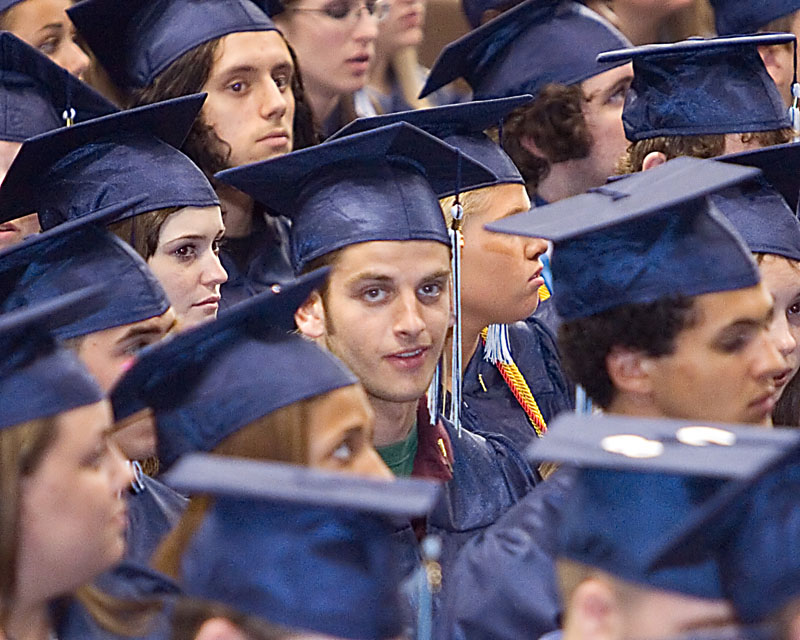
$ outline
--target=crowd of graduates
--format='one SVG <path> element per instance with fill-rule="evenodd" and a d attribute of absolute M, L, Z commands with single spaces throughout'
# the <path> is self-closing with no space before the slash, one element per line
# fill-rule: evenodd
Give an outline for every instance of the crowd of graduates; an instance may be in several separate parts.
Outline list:
<path fill-rule="evenodd" d="M 421 64 L 426 6 L 415 0 L 0 0 L 0 639 L 351 640 L 800 640 L 800 83 L 797 79 L 799 0 L 462 0 L 469 32 L 444 47 L 429 70 Z"/>

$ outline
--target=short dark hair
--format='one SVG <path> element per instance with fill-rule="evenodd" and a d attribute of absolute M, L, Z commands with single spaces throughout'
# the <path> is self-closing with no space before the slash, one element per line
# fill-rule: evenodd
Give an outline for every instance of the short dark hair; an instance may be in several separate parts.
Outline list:
<path fill-rule="evenodd" d="M 615 389 L 607 369 L 606 360 L 614 347 L 621 347 L 642 352 L 649 356 L 658 357 L 673 353 L 677 336 L 696 321 L 693 297 L 678 296 L 660 299 L 651 303 L 624 305 L 587 317 L 564 322 L 559 329 L 558 341 L 565 370 L 574 382 L 583 386 L 590 398 L 603 409 L 608 408 L 615 396 Z"/>
<path fill-rule="evenodd" d="M 583 111 L 583 104 L 586 99 L 580 84 L 570 86 L 552 83 L 543 87 L 534 101 L 515 110 L 508 116 L 503 126 L 502 143 L 504 149 L 514 162 L 525 180 L 529 191 L 536 191 L 541 181 L 547 177 L 552 164 L 587 157 L 591 149 L 593 142 Z M 522 145 L 523 137 L 529 137 L 545 156 L 540 156 L 532 153 Z"/>

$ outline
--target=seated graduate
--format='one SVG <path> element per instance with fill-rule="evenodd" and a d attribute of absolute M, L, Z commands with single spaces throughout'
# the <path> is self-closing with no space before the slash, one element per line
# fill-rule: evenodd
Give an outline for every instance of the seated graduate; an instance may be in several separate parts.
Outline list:
<path fill-rule="evenodd" d="M 622 114 L 626 137 L 631 144 L 619 163 L 618 173 L 631 173 L 648 169 L 680 155 L 707 158 L 788 142 L 792 139 L 792 123 L 779 91 L 770 77 L 759 54 L 759 47 L 795 41 L 793 34 L 763 34 L 765 35 L 690 40 L 670 45 L 645 46 L 601 54 L 597 59 L 603 63 L 633 61 L 634 78 Z"/>
<path fill-rule="evenodd" d="M 204 96 L 190 96 L 116 113 L 41 135 L 26 141 L 9 169 L 4 185 L 0 190 L 0 219 L 36 210 L 43 230 L 128 201 L 130 206 L 103 220 L 119 236 L 133 246 L 146 262 L 167 293 L 181 329 L 215 318 L 220 303 L 220 286 L 228 278 L 217 255 L 224 230 L 218 198 L 208 180 L 190 159 L 178 151 L 203 104 Z"/>
<path fill-rule="evenodd" d="M 76 41 L 75 28 L 65 12 L 72 4 L 71 0 L 3 0 L 0 4 L 0 30 L 8 31 L 49 58 L 54 63 L 81 79 L 89 66 L 89 58 Z"/>
<path fill-rule="evenodd" d="M 433 384 L 429 410 L 424 397 L 436 372 L 453 314 L 450 293 L 450 240 L 436 193 L 454 193 L 494 179 L 490 172 L 456 149 L 404 122 L 343 138 L 272 160 L 224 172 L 218 176 L 292 218 L 292 259 L 298 274 L 325 264 L 331 266 L 331 279 L 300 308 L 295 318 L 300 331 L 341 358 L 363 384 L 376 417 L 374 443 L 391 469 L 399 476 L 411 475 L 446 480 L 446 492 L 426 522 L 425 530 L 443 536 L 444 589 L 448 585 L 447 566 L 464 542 L 492 523 L 531 488 L 534 479 L 527 464 L 506 437 L 485 433 L 478 435 L 453 423 L 460 420 L 460 401 L 451 402 L 448 420 L 438 411 L 439 385 Z M 460 365 L 448 372 L 457 374 L 451 389 L 460 390 Z M 416 555 L 416 544 L 409 538 L 410 557 Z M 278 191 L 272 184 L 288 185 Z"/>
<path fill-rule="evenodd" d="M 80 599 L 95 619 L 119 631 L 127 627 L 114 616 L 109 598 L 88 584 L 122 558 L 125 548 L 126 508 L 122 493 L 132 480 L 131 470 L 110 439 L 112 419 L 109 403 L 95 381 L 72 353 L 58 347 L 50 330 L 65 322 L 75 322 L 84 312 L 97 308 L 96 292 L 87 294 L 85 289 L 0 315 L 0 405 L 0 455 L 4 461 L 0 478 L 2 543 L 2 565 L 0 573 L 0 637 L 40 640 L 61 636 L 61 615 L 72 599 Z"/>
<path fill-rule="evenodd" d="M 673 537 L 651 565 L 658 572 L 665 566 L 705 562 L 715 562 L 719 567 L 722 589 L 742 623 L 759 627 L 761 636 L 781 640 L 796 640 L 800 635 L 800 555 L 796 552 L 800 531 L 800 461 L 798 445 L 784 447 L 782 456 L 754 473 L 744 482 L 728 487 L 703 506 L 702 511 L 683 524 L 680 533 Z"/>
<path fill-rule="evenodd" d="M 427 573 L 416 576 L 416 584 L 403 585 L 392 537 L 398 521 L 425 516 L 433 507 L 440 488 L 435 482 L 416 479 L 400 479 L 390 482 L 281 465 L 195 454 L 179 461 L 166 478 L 176 489 L 208 500 L 208 511 L 179 561 L 183 597 L 177 602 L 172 619 L 172 640 L 261 640 L 265 638 L 383 640 L 415 637 L 415 622 L 409 619 L 404 589 L 427 590 Z"/>
<path fill-rule="evenodd" d="M 502 98 L 525 93 L 534 95 L 534 101 L 513 111 L 503 123 L 501 144 L 523 174 L 531 200 L 538 204 L 560 200 L 604 184 L 627 147 L 620 118 L 623 102 L 632 77 L 631 68 L 627 61 L 598 64 L 595 56 L 604 51 L 630 46 L 628 40 L 605 20 L 578 2 L 527 0 L 446 47 L 433 66 L 422 96 L 458 78 L 463 78 L 472 87 L 474 99 Z"/>
<path fill-rule="evenodd" d="M 0 98 L 2 102 L 0 108 L 0 184 L 25 139 L 71 124 L 110 113 L 115 110 L 114 106 L 84 84 L 10 33 L 0 33 Z M 0 223 L 0 250 L 12 245 L 39 231 L 39 221 L 34 213 Z"/>
<path fill-rule="evenodd" d="M 316 143 L 318 139 L 292 50 L 271 19 L 250 0 L 161 0 L 145 3 L 110 0 L 84 0 L 71 8 L 68 13 L 114 83 L 127 95 L 120 104 L 136 106 L 203 92 L 209 96 L 189 134 L 183 151 L 211 178 L 216 171 L 281 155 Z M 222 287 L 223 309 L 292 276 L 284 223 L 268 215 L 245 194 L 215 182 L 226 226 L 226 241 L 220 255 L 230 280 Z"/>
<path fill-rule="evenodd" d="M 729 0 L 709 0 L 714 10 L 714 21 L 718 35 L 723 36 L 741 34 L 750 34 L 758 32 L 789 32 L 800 36 L 800 0 L 764 0 L 756 5 Z M 791 88 L 794 72 L 796 55 L 795 48 L 792 44 L 764 47 L 760 52 L 766 67 L 781 92 L 787 107 L 792 105 L 793 99 Z"/>
<path fill-rule="evenodd" d="M 549 293 L 542 277 L 543 265 L 541 259 L 547 249 L 547 241 L 534 238 L 510 238 L 484 230 L 484 224 L 529 210 L 530 204 L 521 175 L 505 152 L 483 132 L 504 119 L 509 112 L 529 102 L 530 95 L 487 101 L 480 101 L 356 120 L 336 134 L 335 138 L 401 121 L 417 126 L 469 155 L 494 171 L 495 178 L 472 188 L 462 188 L 457 201 L 453 195 L 440 200 L 448 227 L 453 225 L 452 208 L 457 204 L 462 208 L 463 222 L 458 219 L 463 237 L 461 256 L 461 294 L 462 352 L 464 370 L 462 418 L 470 428 L 504 434 L 522 449 L 534 438 L 545 434 L 548 422 L 560 411 L 574 409 L 573 390 L 562 372 L 554 335 L 539 319 L 530 317 Z"/>
<path fill-rule="evenodd" d="M 759 171 L 706 160 L 682 158 L 592 192 L 490 224 L 489 229 L 554 239 L 553 268 L 556 288 L 567 295 L 554 297 L 564 321 L 558 338 L 566 369 L 600 408 L 610 413 L 768 425 L 778 392 L 774 379 L 791 371 L 769 334 L 774 308 L 751 254 L 725 218 L 705 200 L 706 194 L 753 177 Z M 555 526 L 570 495 L 570 476 L 557 471 L 480 537 L 465 547 L 451 577 L 462 586 L 447 602 L 457 638 L 517 638 L 534 630 L 541 634 L 557 627 L 559 608 L 552 564 L 558 536 Z"/>
<path fill-rule="evenodd" d="M 530 446 L 534 458 L 555 460 L 577 465 L 575 485 L 558 528 L 557 568 L 564 607 L 563 640 L 666 640 L 672 638 L 728 638 L 749 637 L 741 629 L 724 585 L 721 562 L 699 554 L 684 561 L 676 560 L 652 567 L 662 548 L 726 489 L 781 455 L 787 446 L 797 446 L 799 433 L 791 430 L 769 430 L 685 421 L 650 420 L 614 417 L 566 416 L 555 424 L 549 437 Z M 688 553 L 708 546 L 717 533 L 710 527 L 681 538 Z M 758 556 L 762 539 L 752 539 L 748 561 Z"/>

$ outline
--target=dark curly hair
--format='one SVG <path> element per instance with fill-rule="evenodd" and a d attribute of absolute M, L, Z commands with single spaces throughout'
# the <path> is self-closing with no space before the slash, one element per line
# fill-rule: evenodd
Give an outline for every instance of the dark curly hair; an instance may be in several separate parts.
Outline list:
<path fill-rule="evenodd" d="M 605 410 L 615 398 L 615 389 L 607 369 L 606 360 L 614 347 L 621 347 L 642 352 L 649 356 L 658 357 L 673 353 L 676 339 L 681 332 L 694 324 L 697 319 L 694 309 L 694 297 L 680 297 L 662 298 L 656 302 L 621 306 L 587 317 L 564 322 L 559 329 L 558 341 L 565 370 L 572 380 L 583 387 L 594 402 Z"/>
<path fill-rule="evenodd" d="M 128 107 L 139 106 L 200 92 L 209 78 L 221 37 L 199 45 L 181 56 L 157 76 L 150 86 L 130 92 Z M 204 172 L 210 180 L 215 173 L 229 167 L 230 146 L 218 137 L 211 126 L 205 123 L 201 114 L 195 122 L 182 149 Z M 295 102 L 295 113 L 293 127 L 294 151 L 317 144 L 321 139 L 312 114 L 311 107 L 306 98 L 297 58 L 291 46 L 286 42 L 295 68 L 291 86 Z"/>
<path fill-rule="evenodd" d="M 513 111 L 503 125 L 502 146 L 519 169 L 530 191 L 536 191 L 539 185 L 548 175 L 551 165 L 560 162 L 588 157 L 593 141 L 583 112 L 584 94 L 580 85 L 547 84 L 539 93 L 534 101 Z M 533 154 L 521 143 L 525 137 L 532 140 L 544 156 Z"/>

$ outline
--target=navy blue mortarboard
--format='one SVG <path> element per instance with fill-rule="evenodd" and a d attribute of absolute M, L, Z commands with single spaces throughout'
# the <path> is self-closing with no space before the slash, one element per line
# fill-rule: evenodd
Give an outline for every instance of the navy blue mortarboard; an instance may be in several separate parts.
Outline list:
<path fill-rule="evenodd" d="M 793 211 L 797 211 L 800 200 L 800 143 L 792 142 L 718 157 L 717 160 L 761 169 L 767 182 L 782 195 L 786 202 Z"/>
<path fill-rule="evenodd" d="M 709 0 L 714 10 L 716 30 L 720 36 L 755 33 L 772 21 L 794 12 L 800 9 L 800 0 L 759 0 L 759 2 L 743 2 L 739 0 Z"/>
<path fill-rule="evenodd" d="M 484 184 L 474 185 L 472 189 L 507 183 L 524 184 L 524 180 L 511 159 L 501 148 L 484 133 L 486 129 L 500 125 L 511 111 L 531 101 L 533 96 L 525 95 L 494 100 L 480 101 L 415 110 L 357 119 L 344 127 L 332 136 L 330 140 L 400 122 L 407 122 L 443 140 L 481 163 L 493 172 L 494 179 Z M 439 193 L 442 197 L 453 193 Z"/>
<path fill-rule="evenodd" d="M 62 126 L 115 112 L 116 107 L 84 83 L 35 49 L 8 32 L 0 32 L 0 140 L 22 142 L 28 138 Z"/>
<path fill-rule="evenodd" d="M 103 394 L 91 376 L 72 353 L 58 347 L 51 332 L 55 328 L 94 309 L 103 302 L 103 294 L 97 287 L 72 292 L 10 313 L 0 314 L 0 396 L 3 400 L 3 409 L 0 413 L 0 429 L 18 425 L 35 419 L 48 417 L 102 400 Z"/>
<path fill-rule="evenodd" d="M 745 241 L 751 252 L 776 255 L 800 262 L 800 223 L 795 213 L 788 206 L 783 197 L 761 177 L 724 190 L 709 197 L 711 202 L 722 212 Z"/>
<path fill-rule="evenodd" d="M 793 34 L 764 34 L 757 36 L 743 36 L 707 39 L 692 39 L 678 43 L 649 45 L 601 54 L 597 60 L 606 63 L 633 61 L 634 79 L 626 99 L 622 117 L 627 139 L 633 141 L 657 137 L 759 132 L 791 127 L 789 115 L 780 93 L 759 55 L 758 46 L 795 42 Z"/>
<path fill-rule="evenodd" d="M 10 167 L 0 191 L 0 223 L 37 211 L 42 229 L 47 230 L 68 220 L 91 214 L 132 198 L 137 198 L 136 205 L 127 210 L 121 209 L 115 219 L 106 219 L 109 223 L 150 211 L 171 207 L 219 205 L 216 194 L 202 171 L 179 150 L 204 102 L 205 96 L 201 94 L 178 98 L 116 113 L 87 122 L 40 135 L 25 142 Z"/>
<path fill-rule="evenodd" d="M 800 500 L 800 448 L 796 440 L 783 446 L 783 455 L 750 474 L 747 480 L 727 486 L 681 527 L 679 532 L 664 545 L 652 564 L 656 568 L 669 564 L 684 564 L 712 558 L 719 563 L 725 597 L 732 601 L 739 617 L 746 623 L 764 622 L 791 600 L 800 597 Z M 794 429 L 778 430 L 795 434 Z"/>
<path fill-rule="evenodd" d="M 438 198 L 492 181 L 494 177 L 490 171 L 460 151 L 411 125 L 401 122 L 367 132 L 353 135 L 269 160 L 222 171 L 214 177 L 231 185 L 293 221 L 290 235 L 292 264 L 297 274 L 313 260 L 345 246 L 372 241 L 432 240 L 449 245 L 450 241 Z"/>
<path fill-rule="evenodd" d="M 755 286 L 760 280 L 758 269 L 749 251 L 728 221 L 705 198 L 708 194 L 761 175 L 757 169 L 681 156 L 649 171 L 632 175 L 586 193 L 486 225 L 489 230 L 517 235 L 546 238 L 555 242 L 552 263 L 557 310 L 564 319 L 587 317 L 622 305 L 647 303 L 671 296 L 692 296 Z"/>
<path fill-rule="evenodd" d="M 117 85 L 125 89 L 146 87 L 173 62 L 199 45 L 232 33 L 277 30 L 271 19 L 251 0 L 84 0 L 67 9 L 67 13 L 99 61 Z"/>
<path fill-rule="evenodd" d="M 462 0 L 461 5 L 468 22 L 473 30 L 481 26 L 483 18 L 485 12 L 493 9 L 498 11 L 517 3 L 512 0 Z"/>
<path fill-rule="evenodd" d="M 131 206 L 133 202 L 129 201 L 86 218 L 74 220 L 34 236 L 0 253 L 0 310 L 5 312 L 46 301 L 60 295 L 98 284 L 113 283 L 115 294 L 107 303 L 93 313 L 77 318 L 54 329 L 53 333 L 60 339 L 69 339 L 159 316 L 166 312 L 170 304 L 162 288 L 141 257 L 128 245 L 100 226 L 104 214 L 113 218 L 119 210 Z"/>
<path fill-rule="evenodd" d="M 332 355 L 306 339 L 290 333 L 295 311 L 325 279 L 328 270 L 318 270 L 284 285 L 278 293 L 267 291 L 236 306 L 215 321 L 182 333 L 141 353 L 137 361 L 121 380 L 111 394 L 116 419 L 120 420 L 145 407 L 151 407 L 155 413 L 158 435 L 158 456 L 162 465 L 169 465 L 185 453 L 211 450 L 226 437 L 257 419 L 287 405 L 356 383 L 357 379 Z"/>
<path fill-rule="evenodd" d="M 434 64 L 420 97 L 427 95 L 458 78 L 464 78 L 472 88 L 474 99 L 500 98 L 524 94 L 537 95 L 544 86 L 550 83 L 573 85 L 627 62 L 597 63 L 596 56 L 601 52 L 630 46 L 630 42 L 598 14 L 571 0 L 527 0 L 445 47 Z"/>
<path fill-rule="evenodd" d="M 219 457 L 194 455 L 180 461 L 167 476 L 167 482 L 180 492 L 211 495 L 215 500 L 182 558 L 181 581 L 187 596 L 224 603 L 238 611 L 292 629 L 305 629 L 336 637 L 363 640 L 382 640 L 399 636 L 405 631 L 396 549 L 391 537 L 395 530 L 394 519 L 424 516 L 433 508 L 440 486 L 432 481 L 416 479 L 380 480 L 289 465 Z"/>
<path fill-rule="evenodd" d="M 652 587 L 704 598 L 724 598 L 718 563 L 707 557 L 682 565 L 673 562 L 654 570 L 651 565 L 662 545 L 681 528 L 683 522 L 722 490 L 729 479 L 743 477 L 779 456 L 788 444 L 797 441 L 800 434 L 748 427 L 632 417 L 562 414 L 548 431 L 548 437 L 531 444 L 528 458 L 573 464 L 581 468 L 561 525 L 559 556 L 601 569 L 623 579 Z"/>

